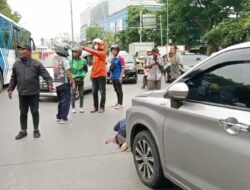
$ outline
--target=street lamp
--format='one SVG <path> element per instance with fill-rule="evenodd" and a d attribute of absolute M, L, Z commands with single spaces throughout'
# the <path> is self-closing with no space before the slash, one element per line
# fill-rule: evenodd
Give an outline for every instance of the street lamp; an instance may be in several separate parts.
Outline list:
<path fill-rule="evenodd" d="M 166 35 L 167 39 L 167 49 L 168 51 L 169 41 L 169 0 L 167 0 L 167 37 Z"/>
<path fill-rule="evenodd" d="M 72 0 L 70 0 L 70 6 L 71 20 L 71 25 L 72 39 L 72 48 L 74 44 L 74 32 L 73 19 L 73 13 L 72 4 Z"/>

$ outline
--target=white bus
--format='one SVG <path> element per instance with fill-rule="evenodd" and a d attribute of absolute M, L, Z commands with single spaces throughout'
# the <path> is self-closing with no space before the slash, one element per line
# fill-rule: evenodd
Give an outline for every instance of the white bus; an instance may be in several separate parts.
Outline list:
<path fill-rule="evenodd" d="M 30 44 L 34 49 L 35 47 L 34 43 L 31 37 L 31 33 L 10 19 L 0 13 L 0 93 L 3 89 L 3 86 L 9 83 L 12 71 L 12 67 L 18 56 L 17 46 L 21 43 L 23 43 Z"/>

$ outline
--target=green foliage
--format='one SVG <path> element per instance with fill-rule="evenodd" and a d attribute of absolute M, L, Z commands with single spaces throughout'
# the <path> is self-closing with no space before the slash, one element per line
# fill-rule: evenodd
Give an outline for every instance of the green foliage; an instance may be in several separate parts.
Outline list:
<path fill-rule="evenodd" d="M 104 31 L 102 28 L 98 27 L 89 27 L 86 32 L 87 43 L 89 41 L 93 41 L 94 39 L 99 38 L 103 39 L 106 45 L 107 49 L 109 49 L 112 44 L 116 43 L 115 35 L 111 32 Z"/>
<path fill-rule="evenodd" d="M 126 22 L 127 26 L 128 26 L 126 30 L 121 31 L 116 34 L 116 38 L 117 38 L 122 49 L 128 50 L 128 45 L 133 42 L 139 42 L 140 40 L 139 28 L 140 26 L 140 13 L 142 10 L 142 14 L 146 14 L 150 13 L 159 14 L 156 12 L 150 11 L 146 9 L 142 8 L 134 7 L 130 7 L 128 13 L 128 18 Z M 142 29 L 142 41 L 145 42 L 155 42 L 155 44 L 160 44 L 160 32 L 159 27 L 158 25 L 157 29 Z"/>
<path fill-rule="evenodd" d="M 86 37 L 87 41 L 91 41 L 95 39 L 96 38 L 102 38 L 103 36 L 103 29 L 97 26 L 92 26 L 94 27 L 88 27 L 86 31 Z"/>
<path fill-rule="evenodd" d="M 212 46 L 212 50 L 216 51 L 219 46 L 224 47 L 249 40 L 250 40 L 250 13 L 243 15 L 239 18 L 229 19 L 219 24 L 204 35 L 203 38 L 208 44 Z"/>
<path fill-rule="evenodd" d="M 8 17 L 16 22 L 19 22 L 20 18 L 21 20 L 21 15 L 17 12 L 16 11 L 14 12 L 13 13 L 10 7 L 7 2 L 7 0 L 0 0 L 0 13 L 1 13 L 7 17 Z"/>
<path fill-rule="evenodd" d="M 176 43 L 181 44 L 190 45 L 195 45 L 200 43 L 203 35 L 213 28 L 226 19 L 228 19 L 229 15 L 239 15 L 243 13 L 241 12 L 246 12 L 249 7 L 247 4 L 250 0 L 177 0 L 168 0 L 168 7 L 167 6 L 167 0 L 165 0 L 165 5 L 161 13 L 164 15 L 164 25 L 166 28 L 167 18 L 167 7 L 169 10 L 169 25 L 170 39 L 173 39 Z"/>

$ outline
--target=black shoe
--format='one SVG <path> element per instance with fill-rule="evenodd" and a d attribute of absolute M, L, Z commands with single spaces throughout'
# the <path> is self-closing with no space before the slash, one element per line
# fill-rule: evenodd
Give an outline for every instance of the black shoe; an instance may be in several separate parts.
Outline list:
<path fill-rule="evenodd" d="M 27 136 L 27 132 L 25 131 L 20 131 L 19 134 L 14 138 L 17 140 L 21 139 Z"/>
<path fill-rule="evenodd" d="M 95 109 L 95 108 L 89 112 L 94 113 L 98 111 L 98 109 Z"/>
<path fill-rule="evenodd" d="M 41 136 L 39 130 L 34 130 L 33 135 L 34 138 L 39 138 Z"/>

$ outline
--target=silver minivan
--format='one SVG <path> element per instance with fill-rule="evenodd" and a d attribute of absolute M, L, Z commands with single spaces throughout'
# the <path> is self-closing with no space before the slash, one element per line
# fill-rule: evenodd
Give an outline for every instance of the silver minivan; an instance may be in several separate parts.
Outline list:
<path fill-rule="evenodd" d="M 240 44 L 236 45 L 220 51 L 207 58 L 180 77 L 164 90 L 147 92 L 132 99 L 132 107 L 128 109 L 126 113 L 127 127 L 127 139 L 130 147 L 133 154 L 135 166 L 138 174 L 142 182 L 151 187 L 157 187 L 163 184 L 166 178 L 184 189 L 197 189 L 216 190 L 220 189 L 229 190 L 250 190 L 250 182 L 249 178 L 250 174 L 250 42 Z"/>

